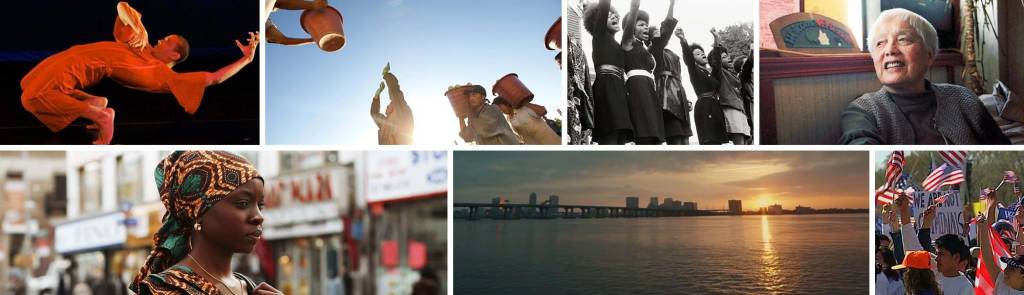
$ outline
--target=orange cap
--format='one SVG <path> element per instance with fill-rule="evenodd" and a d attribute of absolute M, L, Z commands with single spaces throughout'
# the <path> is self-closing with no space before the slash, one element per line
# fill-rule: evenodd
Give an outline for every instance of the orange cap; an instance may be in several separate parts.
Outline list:
<path fill-rule="evenodd" d="M 931 254 L 926 251 L 911 251 L 907 253 L 902 264 L 897 265 L 890 267 L 893 269 L 902 269 L 906 268 L 917 269 L 930 269 L 931 265 Z"/>

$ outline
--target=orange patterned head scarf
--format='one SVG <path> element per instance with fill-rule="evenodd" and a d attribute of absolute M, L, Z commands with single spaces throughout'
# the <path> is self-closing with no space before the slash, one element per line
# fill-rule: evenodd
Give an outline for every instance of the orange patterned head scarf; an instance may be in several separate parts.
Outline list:
<path fill-rule="evenodd" d="M 208 210 L 238 187 L 255 178 L 261 178 L 253 165 L 243 158 L 228 152 L 220 151 L 177 151 L 164 158 L 155 170 L 155 178 L 162 202 L 167 210 L 163 218 L 163 225 L 153 237 L 156 247 L 149 256 L 131 284 L 130 289 L 138 293 L 139 283 L 149 275 L 161 272 L 181 260 L 191 250 L 188 242 L 196 221 Z"/>

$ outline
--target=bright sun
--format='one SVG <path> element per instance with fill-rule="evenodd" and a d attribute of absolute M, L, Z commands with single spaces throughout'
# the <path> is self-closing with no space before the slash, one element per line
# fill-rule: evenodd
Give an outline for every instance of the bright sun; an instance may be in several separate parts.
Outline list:
<path fill-rule="evenodd" d="M 768 196 L 762 195 L 757 198 L 757 204 L 759 208 L 766 207 L 770 205 L 772 205 L 772 201 Z"/>
<path fill-rule="evenodd" d="M 414 134 L 414 143 L 418 145 L 438 145 L 447 146 L 454 145 L 453 141 L 462 144 L 458 136 L 459 131 L 456 119 L 450 107 L 445 100 L 440 103 L 434 102 L 427 103 L 417 101 L 416 103 L 410 102 L 414 112 L 415 127 Z"/>

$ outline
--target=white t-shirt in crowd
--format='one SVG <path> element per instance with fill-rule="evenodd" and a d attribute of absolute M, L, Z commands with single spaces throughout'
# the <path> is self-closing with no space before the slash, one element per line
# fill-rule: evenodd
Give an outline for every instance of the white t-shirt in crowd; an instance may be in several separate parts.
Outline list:
<path fill-rule="evenodd" d="M 997 278 L 995 286 L 995 295 L 1024 295 L 1024 291 L 1016 290 L 1011 287 L 1005 282 L 1004 273 L 1000 272 Z"/>
<path fill-rule="evenodd" d="M 888 278 L 884 273 L 880 273 L 876 275 L 876 290 L 874 294 L 879 295 L 901 295 L 905 294 L 904 286 L 901 280 L 897 280 L 893 281 Z"/>
<path fill-rule="evenodd" d="M 954 277 L 946 277 L 940 273 L 936 272 L 936 279 L 942 289 L 942 293 L 945 295 L 974 295 L 974 287 L 970 280 L 962 273 Z"/>

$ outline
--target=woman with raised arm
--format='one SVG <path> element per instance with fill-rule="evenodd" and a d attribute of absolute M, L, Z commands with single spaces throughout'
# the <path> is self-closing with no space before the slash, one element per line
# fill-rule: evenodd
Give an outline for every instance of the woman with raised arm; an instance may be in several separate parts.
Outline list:
<path fill-rule="evenodd" d="M 726 125 L 722 108 L 718 101 L 718 90 L 720 86 L 719 75 L 717 71 L 707 69 L 708 61 L 703 48 L 695 43 L 691 45 L 687 40 L 682 29 L 676 29 L 675 34 L 681 41 L 683 61 L 687 67 L 691 83 L 698 97 L 697 101 L 694 107 L 694 122 L 696 126 L 699 143 L 703 145 L 717 145 L 727 143 Z M 717 54 L 716 50 L 711 54 Z"/>
<path fill-rule="evenodd" d="M 712 28 L 716 47 L 712 51 L 713 54 L 709 57 L 709 64 L 711 65 L 713 73 L 717 72 L 720 85 L 718 92 L 719 102 L 721 104 L 726 123 L 728 136 L 731 142 L 735 145 L 745 145 L 751 137 L 752 131 L 746 116 L 741 91 L 741 83 L 737 73 L 735 73 L 731 70 L 732 64 L 730 56 L 720 42 L 721 39 L 716 31 Z"/>
<path fill-rule="evenodd" d="M 626 28 L 620 43 L 614 40 L 615 33 L 619 31 L 620 19 L 619 14 L 611 7 L 610 0 L 601 0 L 595 5 L 588 5 L 584 13 L 584 27 L 592 35 L 592 59 L 597 74 L 592 89 L 594 101 L 594 129 L 593 136 L 598 143 L 604 145 L 624 144 L 633 140 L 633 125 L 630 117 L 624 78 L 625 56 L 625 43 L 632 43 L 633 28 Z M 640 6 L 638 0 L 634 0 L 636 6 Z"/>
<path fill-rule="evenodd" d="M 636 0 L 625 18 L 625 26 L 634 28 L 635 35 L 631 43 L 623 47 L 626 52 L 626 82 L 631 118 L 633 123 L 635 140 L 639 144 L 651 145 L 660 144 L 664 141 L 665 137 L 664 123 L 662 117 L 662 100 L 655 89 L 654 72 L 656 65 L 656 59 L 654 54 L 661 56 L 670 36 L 677 22 L 673 17 L 675 0 L 671 0 L 667 15 L 662 27 L 666 33 L 661 36 L 652 36 L 648 26 L 650 21 L 648 13 L 639 9 L 639 4 Z M 650 51 L 645 45 L 644 41 L 651 41 Z"/>

